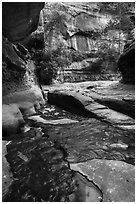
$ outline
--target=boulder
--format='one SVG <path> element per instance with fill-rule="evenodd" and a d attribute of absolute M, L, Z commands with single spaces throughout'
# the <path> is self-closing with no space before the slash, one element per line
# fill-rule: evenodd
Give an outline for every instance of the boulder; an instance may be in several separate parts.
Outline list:
<path fill-rule="evenodd" d="M 45 101 L 43 97 L 41 89 L 37 86 L 33 86 L 32 88 L 29 88 L 23 91 L 22 89 L 22 91 L 18 91 L 11 93 L 8 94 L 4 96 L 3 97 L 2 101 L 4 105 L 5 104 L 14 103 L 19 104 L 19 107 L 26 107 L 22 104 L 26 101 L 27 102 L 31 102 L 27 104 L 28 108 L 31 104 L 30 103 L 36 104 L 35 105 L 38 109 L 39 105 L 44 105 L 45 103 Z"/>
<path fill-rule="evenodd" d="M 9 105 L 6 104 L 2 105 L 2 126 L 3 136 L 11 134 L 13 134 L 17 133 L 20 129 L 20 127 L 24 124 L 24 120 L 22 115 L 17 105 L 15 104 L 11 104 Z"/>
<path fill-rule="evenodd" d="M 83 116 L 93 118 L 91 117 L 104 120 L 109 123 L 111 123 L 117 125 L 134 125 L 134 119 L 126 115 L 125 115 L 128 111 L 126 111 L 124 107 L 122 107 L 123 108 L 123 112 L 122 110 L 119 111 L 126 113 L 124 114 L 123 113 L 119 113 L 118 111 L 112 110 L 107 107 L 95 102 L 91 97 L 87 96 L 86 96 L 85 92 L 75 91 L 58 91 L 54 90 L 56 91 L 51 91 L 47 93 L 48 102 L 53 105 L 56 105 L 60 107 L 73 113 L 76 113 Z M 111 100 L 110 98 L 111 105 L 114 100 Z M 123 100 L 123 103 L 118 102 L 123 105 L 125 104 Z M 118 110 L 120 109 L 118 108 L 112 108 Z M 99 102 L 101 101 L 102 103 L 102 100 L 99 100 Z M 114 104 L 112 107 L 116 104 L 114 102 Z M 97 98 L 96 101 L 98 101 Z M 107 105 L 107 103 L 104 104 Z"/>
<path fill-rule="evenodd" d="M 92 116 L 96 117 L 95 115 L 90 112 L 86 109 L 85 110 L 85 106 L 93 102 L 93 101 L 90 97 L 86 96 L 84 96 L 80 93 L 75 91 L 54 91 L 52 92 L 48 92 L 47 96 L 48 102 L 49 103 L 52 105 L 57 105 L 57 106 L 62 108 L 73 113 L 76 113 L 83 116 L 89 116 L 89 114 L 92 118 Z"/>
<path fill-rule="evenodd" d="M 87 178 L 95 183 L 103 193 L 103 202 L 135 202 L 135 167 L 122 161 L 104 160 L 96 159 L 94 159 L 89 161 L 81 163 L 75 164 L 71 164 L 70 167 L 72 169 L 79 172 L 84 175 L 88 177 Z"/>
<path fill-rule="evenodd" d="M 32 115 L 36 113 L 34 105 L 34 103 L 26 101 L 23 101 L 19 103 L 18 106 L 18 107 L 23 115 L 24 116 Z"/>
<path fill-rule="evenodd" d="M 20 91 L 11 93 L 5 96 L 3 96 L 3 104 L 2 108 L 3 112 L 2 117 L 2 123 L 3 133 L 6 134 L 11 135 L 9 134 L 17 133 L 20 128 L 20 124 L 21 126 L 24 122 L 23 116 L 24 117 L 29 116 L 34 114 L 36 113 L 36 109 L 39 109 L 42 104 L 43 106 L 45 102 L 42 94 L 41 89 L 36 86 L 32 88 L 24 91 Z M 10 128 L 10 132 L 9 130 Z"/>

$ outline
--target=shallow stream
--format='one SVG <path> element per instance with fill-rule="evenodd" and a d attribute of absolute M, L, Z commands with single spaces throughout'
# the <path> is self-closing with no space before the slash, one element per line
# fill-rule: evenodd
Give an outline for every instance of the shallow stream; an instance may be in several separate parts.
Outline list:
<path fill-rule="evenodd" d="M 83 162 L 95 158 L 101 158 L 123 160 L 132 164 L 134 163 L 134 146 L 133 148 L 134 141 L 131 140 L 131 144 L 127 143 L 130 140 L 126 137 L 118 141 L 122 145 L 121 146 L 113 140 L 111 140 L 112 144 L 110 144 L 107 133 L 105 138 L 99 134 L 99 139 L 97 133 L 92 133 L 96 135 L 93 141 L 91 135 L 89 138 L 89 133 L 91 130 L 90 123 L 92 122 L 100 125 L 98 120 L 85 118 L 81 116 L 75 115 L 54 106 L 47 104 L 47 105 L 36 114 L 42 118 L 48 120 L 59 120 L 64 118 L 68 118 L 72 120 L 77 120 L 78 122 L 74 124 L 54 125 L 41 123 L 26 119 L 26 124 L 21 133 L 10 137 L 7 147 L 7 155 L 6 157 L 10 165 L 14 179 L 3 201 L 11 202 L 37 202 L 45 201 L 44 202 L 88 202 L 101 202 L 103 199 L 103 195 L 99 187 L 80 173 L 70 169 L 70 163 Z M 81 133 L 83 127 L 85 127 L 86 132 Z M 102 126 L 106 128 L 106 124 Z M 118 133 L 117 137 L 119 137 Z"/>

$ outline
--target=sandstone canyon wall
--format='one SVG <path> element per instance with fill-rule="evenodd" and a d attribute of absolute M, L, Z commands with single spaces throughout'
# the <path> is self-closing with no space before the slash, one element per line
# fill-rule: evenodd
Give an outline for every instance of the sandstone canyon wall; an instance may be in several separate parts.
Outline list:
<path fill-rule="evenodd" d="M 94 75 L 94 64 L 96 70 L 99 69 L 99 74 L 101 73 L 97 80 L 107 79 L 111 80 L 119 80 L 121 76 L 120 72 L 122 73 L 122 77 L 124 78 L 123 82 L 127 82 L 134 83 L 133 74 L 131 74 L 131 79 L 127 79 L 129 75 L 125 73 L 129 73 L 132 66 L 130 62 L 127 65 L 125 71 L 117 66 L 117 61 L 121 53 L 123 53 L 124 47 L 127 42 L 127 38 L 128 34 L 133 27 L 132 23 L 130 21 L 130 17 L 135 14 L 133 10 L 127 12 L 123 11 L 127 5 L 125 5 L 118 10 L 118 2 L 117 5 L 117 9 L 113 13 L 113 9 L 109 8 L 109 12 L 107 12 L 107 8 L 105 8 L 104 13 L 101 9 L 102 4 L 98 2 L 97 3 L 85 2 L 69 2 L 55 2 L 53 3 L 46 3 L 44 8 L 41 13 L 41 22 L 36 33 L 36 37 L 33 37 L 34 42 L 44 36 L 45 43 L 45 47 L 52 52 L 58 49 L 58 48 L 62 48 L 62 52 L 66 50 L 71 56 L 66 55 L 61 53 L 58 57 L 60 58 L 65 56 L 66 62 L 68 60 L 68 64 L 62 63 L 65 65 L 62 67 L 58 66 L 59 76 L 63 77 L 68 83 L 72 74 L 75 82 L 75 76 L 78 77 L 78 82 L 82 75 L 82 80 L 95 80 L 97 79 L 91 76 Z M 73 58 L 73 50 L 78 56 L 76 60 L 71 62 L 71 58 Z M 81 54 L 85 62 L 77 60 Z M 125 17 L 120 16 L 119 11 L 124 13 Z M 84 77 L 83 72 L 85 72 L 85 67 L 87 72 L 85 78 Z M 62 75 L 62 68 L 65 71 Z M 113 77 L 117 74 L 118 78 Z M 87 57 L 83 56 L 87 53 Z M 113 76 L 109 78 L 109 74 Z M 123 23 L 122 18 L 125 19 Z M 35 41 L 34 38 L 38 38 Z M 86 60 L 86 66 L 84 65 Z M 108 79 L 106 76 L 108 74 Z M 44 35 L 42 34 L 44 31 Z M 134 70 L 134 64 L 133 67 Z"/>
<path fill-rule="evenodd" d="M 24 122 L 23 116 L 26 115 L 35 113 L 35 109 L 39 108 L 41 104 L 44 104 L 43 96 L 35 75 L 35 66 L 27 49 L 22 45 L 22 41 L 28 37 L 37 27 L 39 20 L 39 16 L 40 10 L 44 7 L 44 3 L 16 2 L 3 2 L 2 5 L 2 30 L 3 34 L 2 49 L 2 93 L 3 97 L 2 99 L 3 103 L 2 112 L 2 125 L 4 136 L 8 132 L 15 133 L 19 130 L 19 126 L 23 124 Z"/>

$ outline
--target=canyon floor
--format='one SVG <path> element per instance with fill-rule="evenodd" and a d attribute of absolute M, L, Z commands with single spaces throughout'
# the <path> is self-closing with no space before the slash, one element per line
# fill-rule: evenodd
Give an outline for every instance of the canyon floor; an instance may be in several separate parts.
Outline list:
<path fill-rule="evenodd" d="M 25 125 L 22 129 L 21 133 L 8 136 L 3 139 L 3 201 L 12 202 L 21 202 L 25 201 L 32 202 L 51 202 L 55 201 L 62 202 L 118 202 L 135 202 L 135 86 L 123 84 L 117 81 L 97 81 L 93 82 L 89 81 L 88 82 L 55 84 L 48 86 L 42 86 L 45 97 L 46 103 L 36 114 L 25 118 Z"/>

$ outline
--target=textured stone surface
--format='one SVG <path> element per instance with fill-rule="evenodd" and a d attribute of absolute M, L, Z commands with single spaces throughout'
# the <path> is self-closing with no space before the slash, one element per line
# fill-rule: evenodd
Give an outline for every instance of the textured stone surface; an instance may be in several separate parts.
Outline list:
<path fill-rule="evenodd" d="M 59 107 L 69 111 L 75 113 L 82 115 L 87 115 L 87 117 L 90 113 L 91 112 L 87 113 L 89 112 L 85 109 L 85 106 L 93 102 L 93 101 L 90 97 L 86 96 L 83 96 L 82 94 L 75 91 L 56 91 L 54 92 L 48 92 L 47 96 L 48 100 L 48 103 L 59 106 Z"/>
<path fill-rule="evenodd" d="M 24 91 L 13 92 L 5 96 L 4 95 L 2 101 L 3 99 L 2 116 L 2 124 L 3 132 L 4 134 L 8 134 L 17 133 L 20 127 L 24 122 L 23 117 L 26 117 L 27 115 L 31 115 L 36 113 L 36 109 L 39 109 L 42 104 L 43 106 L 45 102 L 42 95 L 41 90 L 41 89 L 36 86 L 34 86 L 34 87 Z"/>
<path fill-rule="evenodd" d="M 25 122 L 21 113 L 17 105 L 15 104 L 12 104 L 8 105 L 3 105 L 2 108 L 2 126 L 3 136 L 5 135 L 14 134 L 12 133 L 17 133 L 19 130 L 20 126 L 22 126 Z"/>
<path fill-rule="evenodd" d="M 120 113 L 117 111 L 115 111 L 110 109 L 109 110 L 107 106 L 101 106 L 100 104 L 96 103 L 94 103 L 94 100 L 90 97 L 86 96 L 85 94 L 81 92 L 72 91 L 66 92 L 68 91 L 56 91 L 52 92 L 48 92 L 47 98 L 49 103 L 52 104 L 56 105 L 66 110 L 68 110 L 71 112 L 75 113 L 89 117 L 100 118 L 113 124 L 119 124 L 123 125 L 124 124 L 129 125 L 133 125 L 135 120 L 130 117 L 125 115 L 126 113 L 126 111 L 124 112 L 125 114 Z M 118 109 L 116 104 L 114 107 L 114 109 L 119 110 L 119 107 Z M 133 111 L 131 112 L 134 112 L 134 108 Z M 97 107 L 98 104 L 98 109 Z M 93 108 L 92 106 L 93 104 Z"/>
<path fill-rule="evenodd" d="M 18 51 L 18 53 L 20 52 L 14 44 L 10 43 L 8 39 L 4 37 L 3 36 L 2 43 L 2 51 L 4 58 L 5 58 L 11 61 L 11 63 L 19 67 L 20 71 L 24 71 L 26 70 L 26 66 L 25 62 L 17 53 Z"/>
<path fill-rule="evenodd" d="M 56 120 L 46 120 L 41 117 L 38 115 L 36 116 L 31 116 L 27 118 L 31 120 L 32 120 L 38 123 L 48 124 L 57 125 L 69 124 L 73 123 L 77 123 L 79 121 L 68 119 L 69 118 L 64 119 L 66 118 L 62 119 Z"/>
<path fill-rule="evenodd" d="M 76 164 L 72 164 L 70 165 L 72 170 L 78 171 L 85 175 L 91 180 L 100 188 L 103 193 L 103 202 L 135 202 L 135 167 L 131 165 L 121 161 L 105 160 L 94 159 L 83 163 Z"/>
<path fill-rule="evenodd" d="M 63 85 L 57 84 L 56 86 L 52 85 L 48 87 L 47 86 L 43 86 L 44 91 L 45 89 L 45 96 L 50 98 L 52 103 L 57 105 L 65 109 L 66 107 L 73 111 L 82 108 L 83 114 L 85 110 L 87 110 L 86 115 L 89 116 L 89 112 L 91 113 L 91 117 L 99 117 L 102 119 L 115 125 L 121 126 L 129 126 L 129 129 L 134 129 L 134 125 L 135 121 L 134 119 L 135 111 L 135 86 L 133 85 L 128 85 L 122 84 L 117 81 L 94 81 L 96 82 L 92 82 L 70 83 L 72 84 L 67 83 L 61 84 Z M 83 106 L 83 107 L 79 106 L 79 101 Z M 74 101 L 75 99 L 75 104 L 72 104 L 71 101 Z M 46 94 L 49 89 L 49 95 Z M 83 97 L 78 97 L 78 96 L 82 96 Z M 124 129 L 128 129 L 128 127 L 127 128 Z"/>
<path fill-rule="evenodd" d="M 7 144 L 7 148 L 6 157 L 9 163 L 10 163 L 11 171 L 16 179 L 14 179 L 12 183 L 5 184 L 4 188 L 4 192 L 3 201 L 12 202 L 21 202 L 25 201 L 34 202 L 38 201 L 41 202 L 43 201 L 48 202 L 66 202 L 64 201 L 73 202 L 84 202 L 88 201 L 94 202 L 98 202 L 102 200 L 102 194 L 100 190 L 91 182 L 87 178 L 76 172 L 70 169 L 68 164 L 65 159 L 66 155 L 65 150 L 60 145 L 60 144 L 52 141 L 47 138 L 47 133 L 42 131 L 42 128 L 32 128 L 25 133 L 22 133 L 22 135 L 11 141 Z M 6 173 L 7 168 L 6 163 L 3 163 L 6 168 L 3 168 L 3 174 L 9 176 Z M 5 161 L 5 156 L 4 158 L 3 162 Z"/>
<path fill-rule="evenodd" d="M 122 124 L 129 125 L 133 125 L 135 123 L 134 119 L 130 118 L 132 117 L 127 116 L 124 114 L 120 113 L 117 111 L 115 111 L 107 108 L 105 109 L 101 109 L 93 111 L 94 114 L 96 114 L 101 117 L 105 120 L 111 123 L 112 124 L 119 124 L 124 125 Z"/>
<path fill-rule="evenodd" d="M 37 27 L 39 20 L 39 16 L 40 10 L 44 7 L 44 3 L 40 2 L 41 3 L 35 2 L 3 2 L 2 5 L 3 12 L 2 13 L 2 27 L 4 36 L 8 38 L 11 42 L 20 41 L 24 39 L 30 34 L 37 29 Z"/>
<path fill-rule="evenodd" d="M 107 98 L 101 98 L 103 99 L 98 99 L 95 101 L 110 108 L 119 112 L 127 115 L 133 118 L 134 120 L 135 118 L 135 102 L 134 98 L 132 99 L 128 98 L 130 99 L 123 98 L 122 100 Z"/>
<path fill-rule="evenodd" d="M 8 144 L 8 141 L 4 141 L 6 140 L 2 141 L 2 195 L 3 199 L 4 197 L 8 191 L 9 190 L 9 186 L 10 186 L 13 180 L 13 176 L 10 170 L 10 167 L 8 162 L 7 161 L 5 155 L 6 157 L 7 152 L 6 148 L 6 144 Z"/>
<path fill-rule="evenodd" d="M 63 160 L 64 156 L 62 152 L 57 145 L 57 148 L 53 142 L 47 139 L 45 134 L 42 138 L 42 134 L 40 130 L 34 128 L 26 133 L 21 135 L 10 143 L 7 147 L 7 159 L 10 164 L 13 175 L 16 179 L 12 184 L 9 189 L 8 193 L 4 197 L 3 201 L 12 202 L 21 202 L 26 201 L 31 202 L 54 201 L 59 202 L 62 200 L 69 201 L 69 196 L 74 190 L 75 186 L 75 182 L 73 177 L 73 173 L 68 167 L 67 162 Z"/>
<path fill-rule="evenodd" d="M 22 45 L 18 43 L 14 43 L 17 41 L 20 41 L 27 37 L 33 31 L 37 29 L 37 25 L 39 21 L 39 14 L 44 5 L 44 3 L 38 3 L 32 2 L 34 3 L 28 2 L 30 3 L 20 2 L 3 2 L 2 6 L 3 12 L 2 11 L 3 16 L 2 21 L 3 19 L 3 47 L 2 51 L 3 57 L 2 68 L 3 72 L 2 73 L 3 79 L 2 84 L 3 82 L 3 88 L 2 86 L 3 94 L 4 96 L 10 93 L 11 94 L 20 91 L 29 89 L 33 86 L 38 84 L 35 74 L 35 66 L 33 62 L 30 58 L 30 56 L 26 48 Z"/>
<path fill-rule="evenodd" d="M 69 46 L 73 48 L 82 52 L 90 51 L 90 50 L 94 49 L 93 46 L 93 39 L 90 37 L 93 36 L 98 31 L 100 31 L 104 29 L 111 18 L 109 17 L 111 16 L 103 15 L 100 13 L 99 12 L 99 6 L 94 2 L 95 3 L 85 2 L 62 2 L 60 5 L 60 9 L 62 9 L 62 6 L 65 7 L 68 18 L 66 23 L 67 27 L 67 32 L 69 37 L 68 42 Z"/>
<path fill-rule="evenodd" d="M 24 133 L 14 135 L 7 147 L 8 151 L 7 159 L 10 164 L 12 172 L 17 179 L 11 185 L 4 197 L 3 201 L 12 201 L 17 202 L 29 201 L 33 202 L 40 201 L 50 202 L 55 201 L 62 202 L 66 201 L 73 202 L 98 202 L 105 198 L 110 201 L 110 196 L 114 200 L 116 200 L 115 189 L 114 195 L 105 191 L 109 186 L 106 179 L 105 174 L 100 174 L 97 170 L 97 174 L 99 174 L 104 178 L 106 188 L 102 189 L 96 182 L 92 181 L 90 177 L 86 177 L 87 175 L 80 171 L 81 173 L 71 170 L 70 169 L 67 160 L 71 163 L 89 161 L 91 159 L 97 158 L 102 160 L 109 159 L 126 161 L 128 163 L 134 164 L 134 132 L 130 131 L 131 130 L 126 131 L 116 128 L 94 119 L 87 120 L 84 118 L 77 116 L 77 119 L 83 122 L 72 124 L 56 125 L 39 123 L 27 120 L 28 124 L 27 123 L 24 129 Z M 41 118 L 45 119 L 50 121 L 49 118 L 53 120 L 65 118 L 75 118 L 73 115 L 54 106 L 46 105 L 37 114 L 41 114 Z M 134 182 L 131 182 L 130 195 L 133 193 Z M 127 193 L 125 186 L 122 186 L 122 192 Z M 117 179 L 116 181 L 115 185 L 118 190 Z M 121 193 L 119 197 L 122 201 Z M 34 117 L 39 118 L 39 116 L 32 116 Z M 124 174 L 124 179 L 127 177 Z M 112 174 L 112 179 L 114 178 Z M 114 175 L 118 173 L 114 173 Z M 131 171 L 130 175 L 132 175 Z"/>
<path fill-rule="evenodd" d="M 68 153 L 68 157 L 67 158 L 69 162 L 78 162 L 87 161 L 87 160 L 96 158 L 97 159 L 109 159 L 126 161 L 126 162 L 134 164 L 135 160 L 135 137 L 134 132 L 127 130 L 122 130 L 114 127 L 105 123 L 99 121 L 95 119 L 88 119 L 90 120 L 85 120 L 75 124 L 65 125 L 62 128 L 61 126 L 49 128 L 48 135 L 49 133 L 50 138 L 57 141 L 66 149 Z"/>
<path fill-rule="evenodd" d="M 21 102 L 26 102 L 24 101 L 35 103 L 37 100 L 40 104 L 44 104 L 45 103 L 45 99 L 44 101 L 43 96 L 41 90 L 38 86 L 34 85 L 36 86 L 29 87 L 31 88 L 28 87 L 28 89 L 19 91 L 12 92 L 4 96 L 3 97 L 2 101 L 4 104 L 15 103 L 19 104 L 20 107 L 23 103 Z"/>

